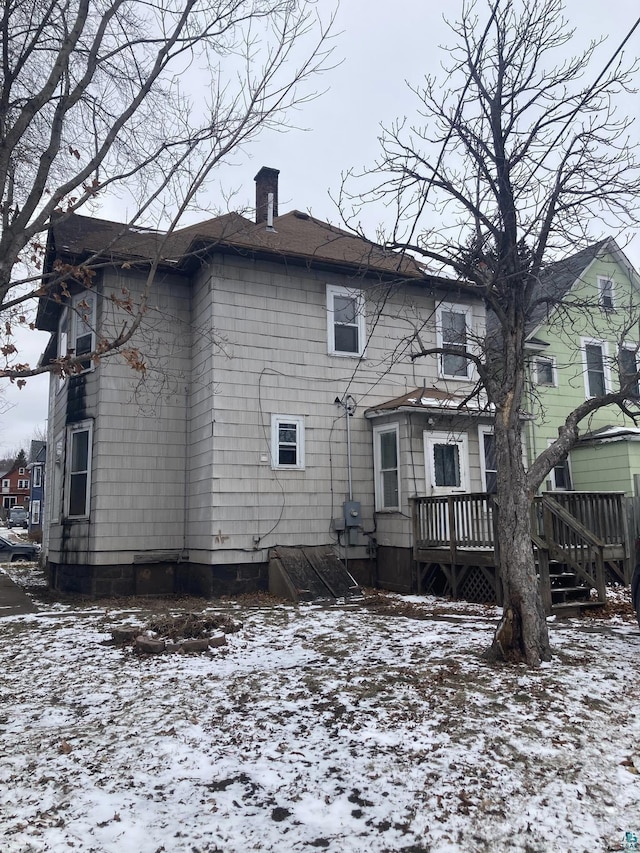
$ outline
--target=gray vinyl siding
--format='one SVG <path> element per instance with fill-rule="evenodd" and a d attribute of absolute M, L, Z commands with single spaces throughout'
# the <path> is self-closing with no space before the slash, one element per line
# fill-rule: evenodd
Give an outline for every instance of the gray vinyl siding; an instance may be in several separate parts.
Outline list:
<path fill-rule="evenodd" d="M 225 354 L 196 345 L 193 371 L 201 370 L 207 360 L 212 364 L 211 396 L 199 392 L 196 405 L 192 405 L 188 542 L 191 559 L 218 562 L 266 558 L 266 549 L 276 544 L 322 544 L 332 541 L 331 519 L 341 515 L 342 502 L 348 495 L 345 415 L 333 401 L 348 390 L 359 406 L 351 422 L 353 497 L 361 501 L 364 530 L 374 531 L 372 434 L 363 410 L 419 386 L 438 382 L 435 356 L 413 363 L 407 358 L 392 364 L 389 354 L 410 331 L 415 309 L 426 318 L 434 313 L 435 299 L 413 285 L 388 298 L 382 317 L 371 334 L 377 308 L 388 288 L 314 271 L 219 258 L 197 279 L 194 296 L 197 315 L 209 315 L 218 335 L 225 339 Z M 327 283 L 367 290 L 367 335 L 371 335 L 364 360 L 327 355 L 326 288 Z M 272 470 L 270 458 L 271 415 L 303 416 L 305 423 L 305 470 Z M 377 520 L 389 529 L 394 544 L 408 544 L 410 505 L 404 488 L 402 514 Z M 433 325 L 421 335 L 424 345 L 436 345 Z M 403 479 L 408 471 L 407 461 L 403 462 Z"/>
<path fill-rule="evenodd" d="M 458 392 L 469 386 L 438 380 L 436 355 L 411 362 L 404 340 L 409 336 L 418 317 L 427 322 L 420 335 L 423 346 L 435 346 L 435 296 L 413 284 L 389 293 L 387 286 L 304 268 L 219 255 L 203 266 L 192 278 L 160 277 L 135 342 L 151 365 L 145 382 L 119 357 L 107 358 L 86 379 L 86 416 L 94 420 L 90 521 L 68 523 L 63 553 L 62 526 L 53 522 L 49 535 L 49 559 L 58 562 L 85 560 L 98 566 L 131 562 L 136 555 L 161 551 L 184 552 L 190 561 L 211 564 L 265 561 L 269 546 L 336 542 L 330 521 L 342 514 L 342 503 L 348 496 L 346 421 L 344 411 L 333 402 L 348 392 L 358 404 L 351 426 L 353 498 L 362 502 L 363 527 L 383 544 L 410 546 L 410 496 L 424 492 L 423 420 L 400 415 L 402 513 L 374 515 L 372 425 L 364 416 L 365 409 L 424 385 Z M 327 355 L 326 284 L 366 290 L 368 347 L 364 359 Z M 271 469 L 271 415 L 299 416 L 304 419 L 305 470 Z M 104 329 L 119 321 L 108 295 L 126 285 L 136 297 L 144 283 L 143 277 L 122 270 L 104 275 L 104 299 L 97 319 Z M 476 421 L 468 422 L 472 490 L 480 488 Z M 55 396 L 50 442 L 65 428 L 65 388 Z M 350 556 L 367 556 L 365 535 Z M 481 333 L 482 312 L 474 307 L 474 322 Z"/>
<path fill-rule="evenodd" d="M 63 526 L 52 520 L 49 542 L 49 559 L 55 562 L 87 562 L 97 565 L 131 561 L 135 553 L 159 550 L 182 550 L 184 541 L 186 432 L 187 428 L 186 390 L 190 379 L 190 294 L 188 285 L 177 278 L 160 277 L 140 332 L 132 343 L 145 353 L 152 369 L 144 383 L 140 384 L 141 377 L 119 356 L 104 358 L 94 371 L 85 376 L 85 416 L 93 422 L 90 519 L 72 521 L 63 539 Z M 130 274 L 124 280 L 122 272 L 105 275 L 100 291 L 104 298 L 99 302 L 98 327 L 106 332 L 120 318 L 110 305 L 109 296 L 112 291 L 119 293 L 124 281 L 135 297 L 141 290 L 143 279 Z M 65 430 L 67 382 L 56 396 L 54 424 L 50 431 L 52 438 Z"/>

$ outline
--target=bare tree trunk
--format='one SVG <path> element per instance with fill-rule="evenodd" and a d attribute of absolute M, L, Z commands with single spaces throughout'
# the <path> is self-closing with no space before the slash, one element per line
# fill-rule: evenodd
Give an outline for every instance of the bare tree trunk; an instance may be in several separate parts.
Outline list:
<path fill-rule="evenodd" d="M 504 422 L 509 420 L 499 412 L 496 417 L 495 435 L 498 475 L 498 520 L 497 533 L 504 598 L 503 616 L 495 635 L 493 643 L 487 654 L 488 659 L 502 659 L 513 662 L 524 661 L 529 665 L 536 666 L 542 661 L 551 660 L 551 655 L 546 618 L 539 590 L 531 538 L 530 510 L 532 497 L 528 494 L 519 426 Z"/>

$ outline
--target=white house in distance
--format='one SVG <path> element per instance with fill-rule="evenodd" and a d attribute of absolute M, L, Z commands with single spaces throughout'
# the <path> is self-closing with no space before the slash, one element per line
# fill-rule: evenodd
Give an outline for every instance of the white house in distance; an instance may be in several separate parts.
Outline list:
<path fill-rule="evenodd" d="M 484 332 L 484 308 L 461 296 L 454 282 L 428 275 L 412 259 L 383 252 L 381 248 L 297 210 L 278 216 L 278 170 L 263 167 L 256 177 L 256 222 L 233 213 L 166 235 L 75 215 L 60 221 L 50 232 L 47 263 L 91 264 L 95 270 L 90 287 L 70 281 L 68 295 L 53 285 L 40 300 L 37 326 L 52 333 L 46 359 L 90 351 L 98 336 L 117 327 L 123 301 L 139 296 L 151 259 L 161 254 L 149 305 L 135 342 L 149 366 L 145 379 L 120 358 L 106 358 L 74 377 L 51 377 L 47 471 L 45 554 L 53 587 L 93 595 L 183 592 L 213 595 L 266 588 L 270 553 L 279 546 L 333 546 L 359 581 L 407 591 L 413 587 L 411 497 L 485 489 L 490 476 L 490 417 L 471 404 L 460 406 L 475 379 L 464 357 L 435 355 L 411 361 L 417 331 L 423 346 L 454 345 L 462 351 Z"/>

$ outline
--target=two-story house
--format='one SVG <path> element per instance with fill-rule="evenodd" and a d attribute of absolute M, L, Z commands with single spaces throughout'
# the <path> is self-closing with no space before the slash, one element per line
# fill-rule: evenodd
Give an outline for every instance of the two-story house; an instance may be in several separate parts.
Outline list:
<path fill-rule="evenodd" d="M 256 222 L 232 213 L 166 235 L 76 215 L 61 221 L 50 231 L 47 263 L 84 264 L 89 258 L 95 269 L 91 289 L 69 282 L 70 296 L 54 286 L 40 300 L 37 325 L 53 333 L 46 359 L 91 351 L 99 338 L 120 328 L 125 305 L 137 303 L 152 260 L 159 258 L 148 305 L 134 342 L 148 364 L 144 377 L 119 357 L 86 364 L 79 375 L 51 377 L 47 466 L 45 552 L 54 587 L 93 594 L 187 591 L 208 594 L 265 588 L 270 555 L 276 546 L 332 546 L 359 578 L 406 590 L 412 588 L 412 496 L 483 490 L 487 473 L 481 444 L 491 419 L 478 405 L 464 402 L 475 380 L 463 351 L 484 335 L 484 308 L 460 294 L 454 282 L 428 274 L 410 257 L 397 255 L 298 210 L 278 216 L 278 170 L 262 168 L 256 177 Z M 416 334 L 424 346 L 454 348 L 448 354 L 411 361 Z"/>
<path fill-rule="evenodd" d="M 30 496 L 30 472 L 26 466 L 14 465 L 8 470 L 0 475 L 0 486 L 2 497 L 2 504 L 3 516 L 6 517 L 10 508 L 14 506 L 22 506 L 28 509 Z"/>
<path fill-rule="evenodd" d="M 548 267 L 541 279 L 537 297 L 540 301 L 529 326 L 528 347 L 530 354 L 530 410 L 534 415 L 527 423 L 527 452 L 530 461 L 554 439 L 567 414 L 588 398 L 617 390 L 637 372 L 639 363 L 640 279 L 629 261 L 613 239 L 606 239 Z M 581 424 L 581 435 L 566 464 L 552 471 L 547 482 L 548 490 L 621 491 L 629 495 L 640 494 L 640 430 L 631 416 L 637 407 L 630 402 L 626 416 L 616 405 L 598 409 Z M 635 379 L 631 394 L 640 396 Z"/>

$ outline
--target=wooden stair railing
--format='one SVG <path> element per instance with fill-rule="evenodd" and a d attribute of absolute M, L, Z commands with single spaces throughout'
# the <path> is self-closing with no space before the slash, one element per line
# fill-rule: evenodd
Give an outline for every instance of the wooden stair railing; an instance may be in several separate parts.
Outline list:
<path fill-rule="evenodd" d="M 580 579 L 587 583 L 590 588 L 596 588 L 599 602 L 606 603 L 605 561 L 604 554 L 605 544 L 581 523 L 556 500 L 548 495 L 544 495 L 539 499 L 542 510 L 544 545 L 548 552 L 549 559 L 564 563 L 572 569 Z M 548 560 L 545 573 L 547 581 L 542 580 L 543 598 L 546 598 L 545 605 L 550 604 L 550 590 L 545 590 L 548 583 Z M 543 593 L 548 592 L 548 597 Z"/>

